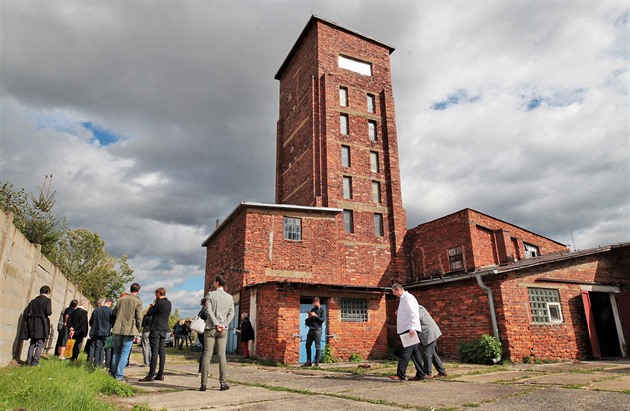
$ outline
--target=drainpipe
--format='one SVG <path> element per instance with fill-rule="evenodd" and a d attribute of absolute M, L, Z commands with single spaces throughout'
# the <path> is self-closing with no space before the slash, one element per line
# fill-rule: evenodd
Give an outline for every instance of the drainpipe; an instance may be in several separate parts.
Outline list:
<path fill-rule="evenodd" d="M 489 303 L 489 307 L 494 336 L 500 343 L 500 341 L 495 310 L 492 291 L 488 286 L 484 284 L 481 278 L 481 274 L 475 274 L 475 277 L 479 286 L 487 293 Z M 495 363 L 499 362 L 501 358 L 499 357 L 493 359 L 494 364 Z M 493 269 L 493 273 L 495 274 L 499 271 Z"/>

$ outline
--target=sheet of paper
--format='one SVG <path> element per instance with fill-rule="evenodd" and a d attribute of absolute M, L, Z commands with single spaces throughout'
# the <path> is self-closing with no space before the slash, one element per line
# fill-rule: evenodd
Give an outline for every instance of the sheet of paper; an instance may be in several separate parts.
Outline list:
<path fill-rule="evenodd" d="M 413 337 L 408 333 L 402 334 L 400 335 L 401 341 L 404 347 L 407 347 L 412 345 L 417 344 L 421 341 L 419 341 L 418 333 L 416 332 Z"/>

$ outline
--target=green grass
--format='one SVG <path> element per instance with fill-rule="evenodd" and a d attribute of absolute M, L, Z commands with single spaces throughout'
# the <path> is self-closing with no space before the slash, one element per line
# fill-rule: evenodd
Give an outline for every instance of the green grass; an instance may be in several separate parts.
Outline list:
<path fill-rule="evenodd" d="M 102 369 L 94 369 L 86 365 L 81 359 L 75 364 L 68 361 L 48 360 L 42 360 L 40 367 L 8 367 L 0 369 L 0 409 L 25 409 L 33 411 L 42 410 L 84 411 L 117 410 L 114 406 L 107 403 L 103 397 L 110 396 L 131 396 L 135 394 L 135 390 L 131 387 L 112 378 Z"/>

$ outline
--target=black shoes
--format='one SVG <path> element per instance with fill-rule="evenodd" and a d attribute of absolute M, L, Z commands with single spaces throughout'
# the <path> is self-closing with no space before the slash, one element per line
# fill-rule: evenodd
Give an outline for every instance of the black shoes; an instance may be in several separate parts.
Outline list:
<path fill-rule="evenodd" d="M 162 381 L 164 380 L 164 376 L 162 375 L 158 375 L 154 377 L 154 380 Z"/>
<path fill-rule="evenodd" d="M 225 383 L 222 383 L 220 387 L 220 391 L 224 391 L 229 390 L 230 387 Z"/>
<path fill-rule="evenodd" d="M 313 364 L 309 361 L 305 363 L 300 367 L 311 367 L 312 365 Z"/>
<path fill-rule="evenodd" d="M 315 367 L 319 367 L 319 363 L 316 362 L 316 364 L 315 362 L 313 366 Z"/>
<path fill-rule="evenodd" d="M 207 389 L 206 385 L 205 384 L 201 384 L 199 391 L 206 391 Z"/>
<path fill-rule="evenodd" d="M 141 382 L 153 382 L 156 378 L 150 376 L 147 376 L 138 380 Z"/>

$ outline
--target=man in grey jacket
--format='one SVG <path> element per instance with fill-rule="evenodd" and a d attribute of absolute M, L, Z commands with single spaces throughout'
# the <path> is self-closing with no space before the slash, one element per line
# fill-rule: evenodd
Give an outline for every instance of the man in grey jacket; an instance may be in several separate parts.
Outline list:
<path fill-rule="evenodd" d="M 422 345 L 424 349 L 422 354 L 423 360 L 423 367 L 426 373 L 425 378 L 432 378 L 432 363 L 436 368 L 438 372 L 437 377 L 447 377 L 446 371 L 440 358 L 437 353 L 437 348 L 436 344 L 437 340 L 442 334 L 438 326 L 426 309 L 423 305 L 418 304 L 419 312 L 419 316 L 421 327 L 421 331 L 419 337 Z"/>
<path fill-rule="evenodd" d="M 225 278 L 221 275 L 216 275 L 213 290 L 207 293 L 205 298 L 208 317 L 206 321 L 206 325 L 204 335 L 204 345 L 203 362 L 201 374 L 201 384 L 200 391 L 206 391 L 209 366 L 215 343 L 217 344 L 217 352 L 219 359 L 219 368 L 220 390 L 224 391 L 229 389 L 226 379 L 227 375 L 226 356 L 226 347 L 228 331 L 228 327 L 234 315 L 234 305 L 232 296 L 223 289 L 226 283 Z"/>
<path fill-rule="evenodd" d="M 134 336 L 138 335 L 142 320 L 142 313 L 143 305 L 141 299 L 137 296 L 141 287 L 137 282 L 130 285 L 130 294 L 126 294 L 119 299 L 114 309 L 115 322 L 112 331 L 113 335 L 112 348 L 113 349 L 110 373 L 116 380 L 122 380 L 129 356 L 133 343 Z"/>

